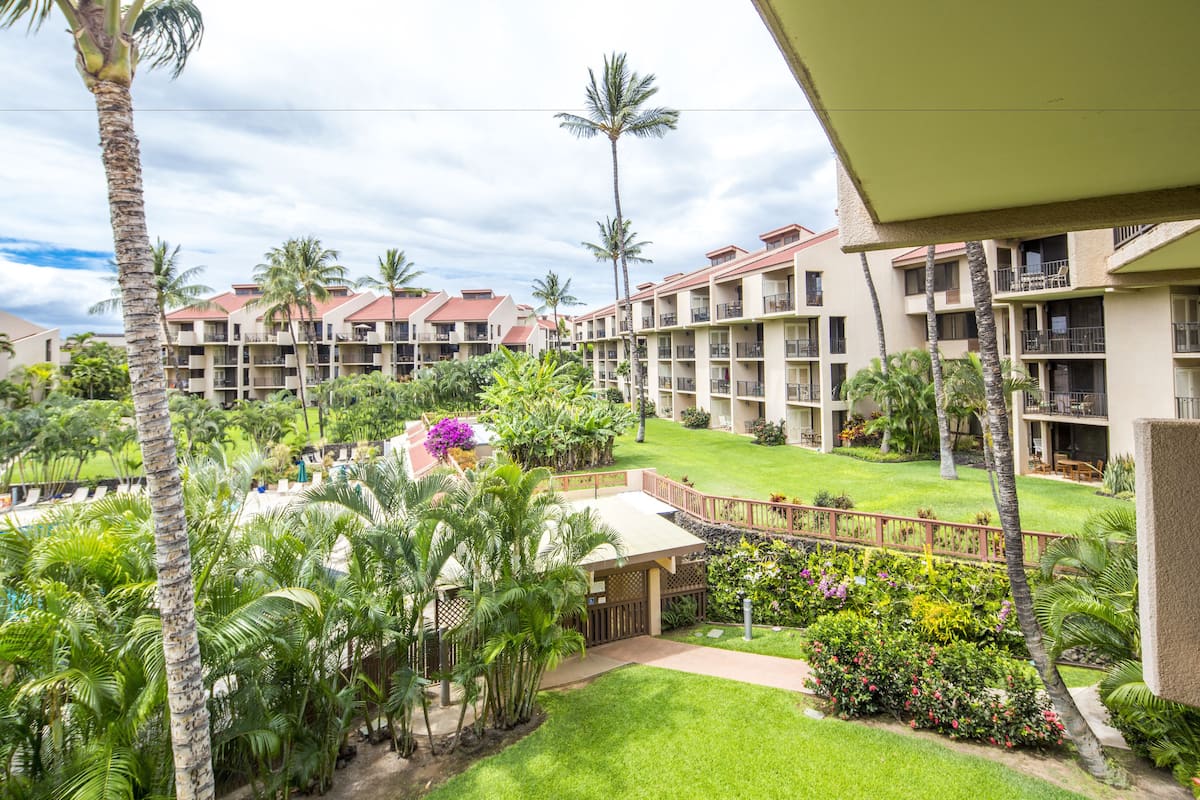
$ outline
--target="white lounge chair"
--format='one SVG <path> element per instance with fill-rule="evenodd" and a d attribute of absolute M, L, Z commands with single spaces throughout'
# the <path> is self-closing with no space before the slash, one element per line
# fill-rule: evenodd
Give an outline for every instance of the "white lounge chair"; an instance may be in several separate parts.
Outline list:
<path fill-rule="evenodd" d="M 338 463 L 345 463 L 349 461 L 349 453 L 347 449 L 343 448 L 339 450 L 339 454 L 337 460 Z"/>
<path fill-rule="evenodd" d="M 130 492 L 135 495 L 142 495 L 146 493 L 147 489 L 146 484 L 134 484 Z"/>
<path fill-rule="evenodd" d="M 93 502 L 104 498 L 108 491 L 108 487 L 105 485 L 99 485 L 96 489 L 91 498 Z"/>
<path fill-rule="evenodd" d="M 24 509 L 29 508 L 35 505 L 40 501 L 42 492 L 40 488 L 32 488 L 27 494 L 25 499 L 20 503 L 13 506 L 13 510 Z"/>
<path fill-rule="evenodd" d="M 289 493 L 291 489 L 288 479 L 284 478 L 278 480 L 277 491 L 282 494 L 285 493 Z"/>
<path fill-rule="evenodd" d="M 323 480 L 323 473 L 319 472 L 315 472 L 311 474 L 310 483 L 310 488 L 315 488 L 321 485 Z"/>
<path fill-rule="evenodd" d="M 76 489 L 71 496 L 67 498 L 65 502 L 73 503 L 86 501 L 90 490 L 87 486 L 81 486 Z"/>
<path fill-rule="evenodd" d="M 130 493 L 131 489 L 130 484 L 126 483 L 121 483 L 117 485 L 116 494 L 121 495 Z"/>

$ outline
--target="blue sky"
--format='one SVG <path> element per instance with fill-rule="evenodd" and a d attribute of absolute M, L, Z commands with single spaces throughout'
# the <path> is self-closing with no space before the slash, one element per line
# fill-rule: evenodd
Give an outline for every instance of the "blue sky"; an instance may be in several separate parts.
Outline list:
<path fill-rule="evenodd" d="M 679 129 L 662 140 L 621 141 L 622 203 L 655 263 L 630 276 L 640 282 L 702 265 L 704 252 L 729 243 L 753 248 L 760 233 L 793 221 L 818 230 L 834 224 L 835 187 L 831 149 L 752 4 L 725 0 L 668 0 L 580 5 L 540 0 L 500 4 L 469 0 L 452 4 L 357 0 L 351 14 L 317 2 L 205 0 L 206 38 L 179 81 L 148 71 L 137 76 L 134 92 L 151 234 L 181 245 L 184 266 L 205 265 L 205 283 L 218 289 L 247 278 L 265 251 L 292 236 L 314 234 L 337 251 L 353 275 L 365 274 L 388 247 L 400 247 L 426 272 L 425 283 L 450 290 L 488 285 L 527 301 L 531 282 L 551 268 L 572 279 L 575 293 L 591 306 L 611 301 L 611 275 L 578 245 L 595 237 L 595 221 L 613 213 L 607 142 L 577 140 L 558 128 L 553 113 L 580 110 L 588 67 L 599 69 L 604 52 L 624 50 L 634 70 L 656 73 L 660 103 L 682 110 Z M 111 237 L 93 104 L 73 67 L 69 38 L 55 18 L 33 37 L 20 28 L 0 32 L 0 56 L 12 74 L 0 86 L 0 130 L 6 156 L 0 165 L 0 279 L 7 287 L 0 308 L 72 331 L 117 329 L 118 319 L 89 318 L 84 309 L 107 294 L 106 269 Z"/>

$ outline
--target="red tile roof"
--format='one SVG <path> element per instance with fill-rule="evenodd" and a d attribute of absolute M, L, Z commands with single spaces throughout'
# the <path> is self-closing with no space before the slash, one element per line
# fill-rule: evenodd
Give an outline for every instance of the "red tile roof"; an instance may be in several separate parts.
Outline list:
<path fill-rule="evenodd" d="M 814 232 L 799 224 L 793 223 L 767 232 L 760 235 L 759 239 L 765 242 L 789 232 L 793 231 L 813 234 Z"/>
<path fill-rule="evenodd" d="M 538 327 L 549 330 L 556 330 L 557 326 L 552 320 L 544 319 L 537 319 Z"/>
<path fill-rule="evenodd" d="M 894 266 L 923 263 L 926 257 L 928 246 L 923 245 L 901 254 L 892 260 Z M 939 244 L 935 245 L 935 259 L 941 257 L 952 255 L 960 255 L 965 253 L 965 242 Z"/>
<path fill-rule="evenodd" d="M 435 322 L 468 321 L 486 321 L 490 315 L 506 298 L 503 295 L 488 299 L 478 299 L 452 298 L 429 316 L 426 321 Z"/>
<path fill-rule="evenodd" d="M 838 229 L 834 228 L 827 231 L 796 243 L 768 250 L 760 250 L 729 265 L 722 265 L 722 270 L 715 279 L 719 281 L 792 262 L 795 253 L 814 245 L 827 241 L 837 235 Z"/>
<path fill-rule="evenodd" d="M 167 321 L 220 320 L 226 320 L 229 314 L 240 309 L 260 295 L 237 294 L 233 291 L 229 291 L 208 299 L 219 306 L 219 309 L 194 309 L 184 308 L 167 314 Z"/>
<path fill-rule="evenodd" d="M 535 330 L 535 326 L 514 326 L 503 336 L 502 345 L 523 345 L 527 343 Z"/>
<path fill-rule="evenodd" d="M 361 296 L 359 293 L 349 292 L 347 294 L 330 296 L 327 300 L 314 303 L 315 317 L 320 317 L 354 298 Z M 256 319 L 263 320 L 266 314 L 260 314 Z M 307 316 L 307 310 L 304 315 Z"/>
<path fill-rule="evenodd" d="M 363 308 L 356 311 L 347 317 L 347 321 L 351 322 L 360 321 L 390 321 L 392 317 L 392 298 L 386 295 L 378 298 Z M 436 295 L 432 294 L 420 297 L 395 297 L 395 312 L 397 320 L 407 320 L 414 313 L 422 307 L 435 299 Z"/>

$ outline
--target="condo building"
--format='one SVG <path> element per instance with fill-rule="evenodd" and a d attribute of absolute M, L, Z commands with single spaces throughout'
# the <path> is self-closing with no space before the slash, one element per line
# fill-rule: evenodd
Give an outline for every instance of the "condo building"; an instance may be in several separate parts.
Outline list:
<path fill-rule="evenodd" d="M 61 341 L 60 330 L 56 328 L 45 328 L 8 312 L 0 310 L 0 333 L 6 334 L 14 352 L 0 354 L 0 379 L 7 379 L 16 368 L 47 362 L 57 364 L 60 360 Z"/>
<path fill-rule="evenodd" d="M 1113 455 L 1133 452 L 1133 419 L 1141 417 L 1200 418 L 1200 283 L 1193 274 L 1153 271 L 1157 245 L 1137 241 L 1164 226 L 1136 226 L 985 242 L 1002 357 L 1009 358 L 1039 382 L 1040 393 L 1015 396 L 1012 416 L 1019 471 L 1067 459 L 1101 466 Z M 630 301 L 647 394 L 660 416 L 678 421 L 686 408 L 697 406 L 711 412 L 711 426 L 743 433 L 759 418 L 785 422 L 789 443 L 829 452 L 851 410 L 841 398 L 842 383 L 878 355 L 876 330 L 859 254 L 843 253 L 836 229 L 817 234 L 796 224 L 763 233 L 761 247 L 753 252 L 731 245 L 706 253 L 707 266 L 640 286 Z M 889 352 L 926 346 L 925 247 L 878 250 L 865 255 L 879 296 Z M 957 359 L 979 347 L 964 243 L 948 243 L 935 249 L 935 306 L 940 349 L 946 359 Z M 627 356 L 625 322 L 611 304 L 575 318 L 575 337 L 584 347 L 598 388 L 618 388 L 629 397 L 629 379 L 616 373 Z M 1182 228 L 1171 234 L 1178 239 L 1194 228 Z"/>

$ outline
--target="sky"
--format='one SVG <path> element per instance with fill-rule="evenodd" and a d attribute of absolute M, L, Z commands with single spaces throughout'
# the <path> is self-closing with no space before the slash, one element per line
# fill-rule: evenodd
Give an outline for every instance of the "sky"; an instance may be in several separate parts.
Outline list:
<path fill-rule="evenodd" d="M 488 287 L 530 303 L 531 283 L 551 269 L 568 278 L 583 310 L 613 301 L 611 264 L 598 264 L 579 243 L 599 240 L 595 222 L 613 214 L 610 150 L 604 139 L 579 140 L 557 126 L 557 111 L 581 113 L 589 68 L 599 71 L 605 53 L 625 51 L 632 70 L 656 75 L 656 103 L 681 110 L 679 126 L 660 140 L 626 138 L 619 142 L 622 207 L 654 263 L 630 269 L 633 284 L 705 265 L 704 252 L 730 244 L 756 250 L 760 233 L 794 222 L 820 232 L 836 223 L 833 151 L 750 0 L 619 0 L 590 4 L 543 0 L 429 2 L 365 0 L 344 4 L 299 0 L 198 0 L 205 19 L 205 39 L 177 81 L 150 69 L 138 72 L 133 89 L 151 235 L 181 246 L 182 266 L 204 265 L 203 282 L 219 291 L 249 278 L 266 251 L 295 236 L 316 235 L 355 277 L 371 273 L 387 248 L 398 247 L 425 273 L 420 283 L 450 291 Z M 67 333 L 120 330 L 119 317 L 88 317 L 86 307 L 108 296 L 112 240 L 93 100 L 76 73 L 69 34 L 57 15 L 31 35 L 21 26 L 0 32 L 0 142 L 0 308 Z"/>

